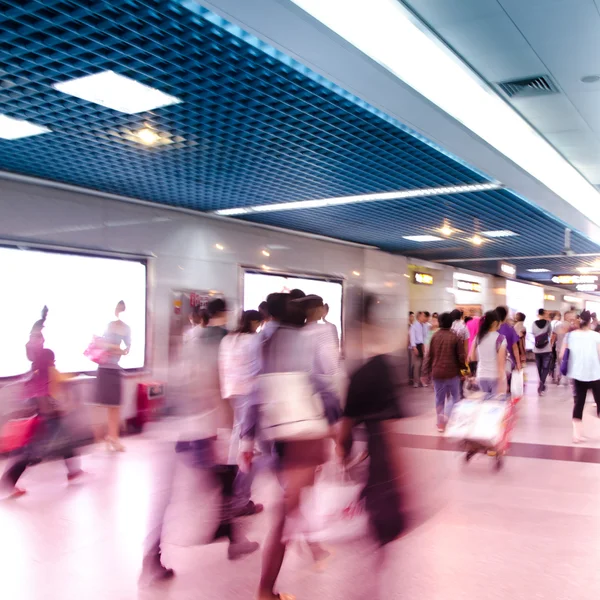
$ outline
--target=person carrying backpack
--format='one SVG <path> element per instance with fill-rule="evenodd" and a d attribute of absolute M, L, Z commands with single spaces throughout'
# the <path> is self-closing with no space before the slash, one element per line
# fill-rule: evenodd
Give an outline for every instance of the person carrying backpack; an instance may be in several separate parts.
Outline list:
<path fill-rule="evenodd" d="M 539 378 L 538 395 L 543 396 L 546 390 L 545 382 L 551 368 L 552 352 L 552 348 L 556 337 L 552 330 L 551 324 L 548 318 L 547 312 L 542 307 L 538 312 L 538 319 L 532 324 L 532 333 L 535 339 L 533 351 L 534 352 Z"/>

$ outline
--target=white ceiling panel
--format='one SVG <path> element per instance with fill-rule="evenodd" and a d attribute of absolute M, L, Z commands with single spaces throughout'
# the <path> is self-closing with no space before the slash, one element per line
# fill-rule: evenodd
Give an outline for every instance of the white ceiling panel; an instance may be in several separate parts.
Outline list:
<path fill-rule="evenodd" d="M 507 11 L 529 43 L 557 80 L 561 81 L 561 87 L 566 88 L 579 80 L 583 75 L 600 72 L 600 13 L 593 0 L 570 0 L 566 2 L 556 2 L 546 9 L 532 6 L 527 2 L 522 2 L 522 7 Z"/>
<path fill-rule="evenodd" d="M 545 11 L 555 11 L 559 5 L 575 6 L 577 4 L 594 4 L 594 0 L 496 0 L 502 7 L 514 17 L 521 15 L 528 15 L 534 12 Z"/>
<path fill-rule="evenodd" d="M 584 92 L 570 95 L 570 97 L 589 126 L 594 131 L 598 134 L 600 134 L 600 91 L 596 91 L 594 92 Z"/>
<path fill-rule="evenodd" d="M 513 98 L 512 101 L 513 106 L 531 122 L 541 132 L 545 134 L 579 129 L 584 131 L 588 128 L 586 122 L 579 113 L 567 97 L 562 94 L 556 94 L 547 96 L 535 97 Z"/>
<path fill-rule="evenodd" d="M 418 12 L 421 18 L 425 20 L 434 28 L 465 22 L 484 17 L 492 17 L 504 13 L 497 0 L 416 0 L 409 3 Z"/>

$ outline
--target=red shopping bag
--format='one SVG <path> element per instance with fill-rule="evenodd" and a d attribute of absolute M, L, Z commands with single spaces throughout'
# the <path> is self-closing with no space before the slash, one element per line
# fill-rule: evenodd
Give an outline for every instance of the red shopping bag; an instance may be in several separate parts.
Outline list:
<path fill-rule="evenodd" d="M 7 453 L 24 447 L 31 439 L 39 423 L 39 419 L 37 415 L 32 417 L 27 418 L 10 420 L 5 423 L 0 432 L 0 452 Z"/>

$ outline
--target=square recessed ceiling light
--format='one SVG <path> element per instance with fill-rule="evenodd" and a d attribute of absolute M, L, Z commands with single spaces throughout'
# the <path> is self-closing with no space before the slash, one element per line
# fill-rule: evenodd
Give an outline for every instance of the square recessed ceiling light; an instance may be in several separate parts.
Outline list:
<path fill-rule="evenodd" d="M 138 82 L 130 78 L 111 71 L 105 71 L 100 73 L 79 78 L 60 83 L 53 84 L 53 88 L 61 92 L 128 114 L 133 114 L 153 110 L 158 108 L 180 103 L 180 99 Z"/>
<path fill-rule="evenodd" d="M 430 235 L 419 235 L 415 236 L 403 236 L 403 239 L 416 242 L 425 242 L 442 241 L 442 238 Z"/>
<path fill-rule="evenodd" d="M 494 230 L 492 231 L 485 231 L 481 234 L 487 237 L 494 238 L 507 237 L 518 236 L 519 234 L 509 230 Z"/>
<path fill-rule="evenodd" d="M 534 268 L 532 269 L 527 269 L 528 272 L 535 273 L 543 273 L 550 272 L 550 270 L 549 269 L 539 268 Z"/>
<path fill-rule="evenodd" d="M 13 118 L 6 115 L 0 114 L 0 138 L 7 140 L 14 140 L 50 132 L 48 128 L 34 124 L 30 122 Z"/>

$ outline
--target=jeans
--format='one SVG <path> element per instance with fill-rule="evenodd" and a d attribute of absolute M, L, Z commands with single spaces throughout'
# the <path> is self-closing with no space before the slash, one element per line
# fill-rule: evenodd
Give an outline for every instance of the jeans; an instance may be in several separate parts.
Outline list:
<path fill-rule="evenodd" d="M 545 389 L 545 385 L 546 379 L 549 373 L 551 365 L 552 353 L 550 352 L 546 352 L 542 353 L 536 353 L 535 357 L 539 378 L 539 382 L 538 391 L 542 391 Z"/>
<path fill-rule="evenodd" d="M 573 419 L 581 420 L 582 418 L 588 390 L 591 389 L 597 406 L 597 411 L 600 417 L 600 380 L 592 381 L 585 381 L 573 380 L 573 384 L 575 395 L 575 399 L 573 413 Z"/>
<path fill-rule="evenodd" d="M 492 379 L 482 378 L 478 380 L 478 383 L 481 391 L 485 393 L 485 400 L 489 399 L 497 394 L 498 383 L 498 379 Z"/>
<path fill-rule="evenodd" d="M 238 471 L 234 484 L 233 501 L 233 507 L 234 511 L 243 509 L 251 501 L 251 490 L 255 476 L 262 470 L 274 470 L 277 459 L 274 453 L 273 442 L 259 441 L 258 446 L 261 453 L 260 456 L 255 457 L 248 472 Z"/>
<path fill-rule="evenodd" d="M 436 402 L 437 421 L 439 425 L 444 424 L 448 419 L 455 403 L 459 401 L 460 397 L 460 393 L 461 381 L 459 376 L 448 379 L 433 379 Z M 450 397 L 450 402 L 446 402 L 447 397 Z"/>

